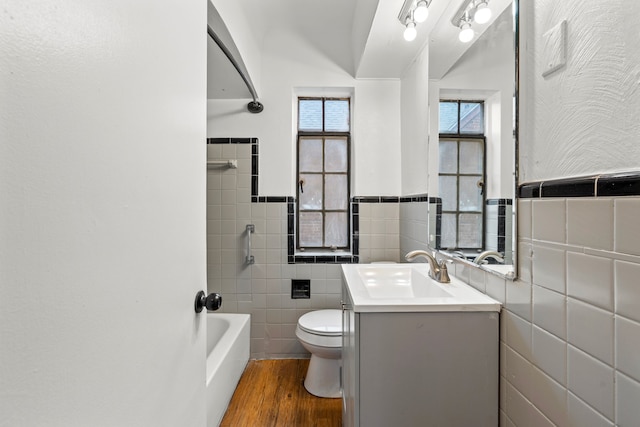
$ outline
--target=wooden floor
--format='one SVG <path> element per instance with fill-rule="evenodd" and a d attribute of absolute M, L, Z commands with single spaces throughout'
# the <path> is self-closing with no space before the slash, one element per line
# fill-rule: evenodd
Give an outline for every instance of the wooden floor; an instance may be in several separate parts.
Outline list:
<path fill-rule="evenodd" d="M 341 399 L 330 399 L 313 396 L 305 390 L 303 383 L 309 361 L 308 359 L 288 359 L 284 360 L 250 360 L 242 376 L 224 417 L 220 427 L 341 427 L 341 418 L 342 404 Z"/>

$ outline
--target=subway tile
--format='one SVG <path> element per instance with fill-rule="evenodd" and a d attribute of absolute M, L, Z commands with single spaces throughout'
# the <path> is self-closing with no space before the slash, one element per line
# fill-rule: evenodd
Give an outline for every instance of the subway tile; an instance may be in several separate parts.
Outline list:
<path fill-rule="evenodd" d="M 567 320 L 568 338 L 569 343 L 605 363 L 613 367 L 614 325 L 613 312 L 606 311 L 580 301 L 569 298 L 567 304 L 568 322 Z"/>
<path fill-rule="evenodd" d="M 576 245 L 605 250 L 613 250 L 613 199 L 604 198 L 602 199 L 589 199 L 583 200 L 569 199 L 567 202 L 567 240 L 569 244 Z"/>
<path fill-rule="evenodd" d="M 518 427 L 555 427 L 553 423 L 547 418 L 529 401 L 515 388 L 509 384 L 507 386 L 507 415 L 514 424 Z"/>
<path fill-rule="evenodd" d="M 640 381 L 640 323 L 619 317 L 615 317 L 616 333 L 616 365 L 617 369 L 634 379 L 636 381 Z"/>
<path fill-rule="evenodd" d="M 531 388 L 534 390 L 528 397 L 532 403 L 550 420 L 556 425 L 566 425 L 568 408 L 567 397 L 567 391 L 565 387 L 536 367 L 532 365 L 531 374 Z"/>
<path fill-rule="evenodd" d="M 533 283 L 551 290 L 564 294 L 566 291 L 566 260 L 565 251 L 533 244 L 533 250 L 532 271 Z"/>
<path fill-rule="evenodd" d="M 506 285 L 507 281 L 502 278 L 492 274 L 486 274 L 486 292 L 488 295 L 504 305 L 506 301 Z M 511 283 L 511 281 L 508 282 Z"/>
<path fill-rule="evenodd" d="M 609 419 L 613 419 L 614 409 L 614 372 L 612 368 L 569 344 L 567 359 L 567 382 L 569 390 L 575 394 Z"/>
<path fill-rule="evenodd" d="M 480 291 L 486 293 L 485 277 L 487 274 L 482 270 L 478 268 L 470 270 L 469 278 L 469 282 L 468 284 Z"/>
<path fill-rule="evenodd" d="M 506 310 L 505 310 L 501 318 L 505 325 L 506 332 L 504 340 L 507 345 L 529 360 L 532 354 L 531 344 L 532 342 L 532 327 L 531 323 Z"/>
<path fill-rule="evenodd" d="M 617 398 L 616 413 L 616 422 L 619 427 L 634 426 L 639 425 L 640 419 L 640 383 L 623 375 L 618 373 L 616 376 L 616 394 Z"/>
<path fill-rule="evenodd" d="M 562 385 L 566 385 L 566 364 L 567 346 L 566 341 L 562 340 L 546 331 L 535 326 L 533 326 L 532 336 L 533 362 L 541 369 Z"/>
<path fill-rule="evenodd" d="M 532 283 L 533 277 L 532 269 L 533 265 L 533 261 L 532 257 L 533 255 L 532 244 L 522 241 L 518 242 L 518 278 L 522 281 L 528 283 Z"/>
<path fill-rule="evenodd" d="M 613 310 L 613 260 L 579 253 L 567 252 L 567 292 L 569 296 L 582 300 L 607 310 Z"/>
<path fill-rule="evenodd" d="M 627 254 L 640 255 L 640 198 L 636 198 L 622 199 L 620 198 L 615 200 L 615 251 Z"/>
<path fill-rule="evenodd" d="M 532 376 L 533 374 L 533 365 L 526 359 L 509 347 L 506 352 L 506 377 L 509 383 L 512 385 L 525 396 L 529 396 L 534 392 Z"/>
<path fill-rule="evenodd" d="M 640 264 L 629 263 L 627 262 L 617 261 L 614 263 L 615 275 L 615 309 L 617 314 L 623 315 L 633 320 L 640 321 L 640 279 Z"/>
<path fill-rule="evenodd" d="M 567 425 L 571 427 L 613 427 L 614 424 L 591 407 L 571 392 L 568 392 L 568 421 Z"/>
<path fill-rule="evenodd" d="M 506 308 L 510 311 L 516 314 L 526 320 L 531 322 L 531 303 L 532 285 L 521 280 L 517 280 L 512 282 L 507 283 L 506 290 Z"/>
<path fill-rule="evenodd" d="M 531 233 L 532 229 L 531 206 L 531 200 L 524 200 L 520 199 L 518 202 L 518 237 L 525 239 L 530 239 L 532 235 Z"/>
<path fill-rule="evenodd" d="M 532 229 L 533 239 L 561 243 L 566 243 L 566 204 L 564 199 L 560 200 L 532 200 Z"/>
<path fill-rule="evenodd" d="M 565 340 L 567 336 L 566 323 L 567 316 L 566 303 L 566 297 L 562 294 L 533 285 L 533 323 L 538 326 L 555 335 Z"/>

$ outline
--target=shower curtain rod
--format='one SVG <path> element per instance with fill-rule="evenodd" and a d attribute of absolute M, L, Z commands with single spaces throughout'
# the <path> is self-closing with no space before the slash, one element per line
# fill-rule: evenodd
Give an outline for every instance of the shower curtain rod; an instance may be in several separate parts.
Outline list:
<path fill-rule="evenodd" d="M 220 48 L 225 55 L 229 60 L 245 83 L 253 99 L 247 106 L 248 111 L 252 113 L 259 113 L 264 109 L 263 104 L 258 101 L 256 91 L 252 83 L 241 69 L 238 63 L 229 50 L 215 33 L 209 24 L 207 30 L 209 36 Z"/>

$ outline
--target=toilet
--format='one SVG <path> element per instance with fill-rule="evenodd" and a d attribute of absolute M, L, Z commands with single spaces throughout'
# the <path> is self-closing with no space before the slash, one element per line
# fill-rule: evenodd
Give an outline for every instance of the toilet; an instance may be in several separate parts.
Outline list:
<path fill-rule="evenodd" d="M 296 335 L 305 349 L 312 353 L 304 384 L 306 390 L 317 397 L 336 398 L 341 398 L 340 377 L 342 335 L 342 311 L 335 309 L 327 309 L 308 312 L 299 318 L 296 330 Z"/>

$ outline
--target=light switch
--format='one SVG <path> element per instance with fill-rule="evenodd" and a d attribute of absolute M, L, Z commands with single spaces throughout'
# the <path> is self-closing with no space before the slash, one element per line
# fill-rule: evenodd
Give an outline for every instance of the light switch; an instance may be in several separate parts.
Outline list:
<path fill-rule="evenodd" d="M 567 21 L 564 20 L 543 34 L 543 69 L 542 76 L 546 77 L 558 70 L 566 65 L 566 43 Z"/>

